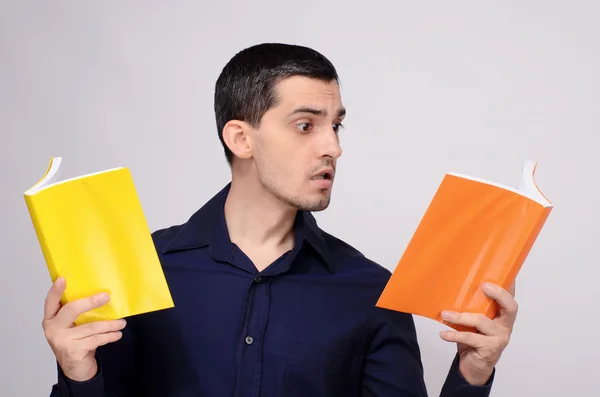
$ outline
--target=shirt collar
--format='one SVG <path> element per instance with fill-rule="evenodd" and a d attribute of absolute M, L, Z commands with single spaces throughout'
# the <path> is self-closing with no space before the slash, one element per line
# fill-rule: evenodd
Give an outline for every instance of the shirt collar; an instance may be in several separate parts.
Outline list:
<path fill-rule="evenodd" d="M 224 213 L 224 205 L 232 183 L 229 183 L 194 214 L 189 219 L 172 239 L 166 245 L 160 253 L 165 254 L 176 251 L 182 251 L 200 248 L 208 245 L 212 256 L 218 260 L 229 261 L 232 253 L 232 245 L 226 225 Z M 313 215 L 307 211 L 299 211 L 294 225 L 296 244 L 300 244 L 304 241 L 308 242 L 325 263 L 330 271 L 334 272 L 334 263 L 329 248 L 319 227 Z"/>

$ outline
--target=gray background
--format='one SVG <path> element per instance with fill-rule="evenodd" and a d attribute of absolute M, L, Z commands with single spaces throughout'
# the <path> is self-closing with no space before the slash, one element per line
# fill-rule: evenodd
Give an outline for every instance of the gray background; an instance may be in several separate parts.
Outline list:
<path fill-rule="evenodd" d="M 521 307 L 513 338 L 501 361 L 492 396 L 599 396 L 597 373 L 600 367 L 598 268 L 598 168 L 600 83 L 600 2 L 585 1 L 421 2 L 370 2 L 357 8 L 344 1 L 295 2 L 238 0 L 213 2 L 107 1 L 50 2 L 4 1 L 0 2 L 0 130 L 1 134 L 0 257 L 2 268 L 0 347 L 0 395 L 5 396 L 44 396 L 55 381 L 55 365 L 40 326 L 49 277 L 21 194 L 41 176 L 51 155 L 64 156 L 65 177 L 118 166 L 130 166 L 152 230 L 183 221 L 228 181 L 229 174 L 215 130 L 212 108 L 213 85 L 221 68 L 237 50 L 262 41 L 277 41 L 310 45 L 326 54 L 340 70 L 343 100 L 349 111 L 342 137 L 343 150 L 331 208 L 317 216 L 322 227 L 349 242 L 376 261 L 393 270 L 445 171 L 456 171 L 515 185 L 523 157 L 539 161 L 538 184 L 556 206 L 518 278 L 517 295 Z M 456 348 L 437 336 L 443 326 L 428 320 L 416 318 L 430 394 L 437 396 Z"/>

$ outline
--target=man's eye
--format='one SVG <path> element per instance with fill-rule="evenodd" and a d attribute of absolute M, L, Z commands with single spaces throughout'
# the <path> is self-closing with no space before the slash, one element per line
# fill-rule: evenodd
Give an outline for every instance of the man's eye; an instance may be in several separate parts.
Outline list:
<path fill-rule="evenodd" d="M 343 125 L 340 123 L 336 123 L 334 124 L 333 125 L 333 129 L 335 133 L 338 133 L 341 128 L 343 128 Z"/>
<path fill-rule="evenodd" d="M 311 127 L 311 123 L 300 123 L 296 125 L 302 132 L 309 132 Z"/>

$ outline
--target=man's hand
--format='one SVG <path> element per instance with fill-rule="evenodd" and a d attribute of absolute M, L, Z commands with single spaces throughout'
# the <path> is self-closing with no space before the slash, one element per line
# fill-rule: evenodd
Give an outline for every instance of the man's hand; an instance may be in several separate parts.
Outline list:
<path fill-rule="evenodd" d="M 66 284 L 64 279 L 58 278 L 48 292 L 45 303 L 44 316 L 42 324 L 46 338 L 55 355 L 60 366 L 66 377 L 76 381 L 85 381 L 94 377 L 98 369 L 95 357 L 95 351 L 97 347 L 119 340 L 122 335 L 121 331 L 125 325 L 125 320 L 105 321 L 93 322 L 77 326 L 73 325 L 78 316 L 92 309 L 105 305 L 109 300 L 108 295 L 104 293 L 71 302 L 61 307 L 61 297 L 64 293 Z"/>
<path fill-rule="evenodd" d="M 498 303 L 500 308 L 499 313 L 493 320 L 482 314 L 443 312 L 442 317 L 445 321 L 455 324 L 476 328 L 480 333 L 449 331 L 442 331 L 440 335 L 444 340 L 457 343 L 460 358 L 459 371 L 471 385 L 483 385 L 487 383 L 501 355 L 509 342 L 518 310 L 518 304 L 514 298 L 515 292 L 514 282 L 509 292 L 499 286 L 487 283 L 483 287 L 484 293 Z"/>

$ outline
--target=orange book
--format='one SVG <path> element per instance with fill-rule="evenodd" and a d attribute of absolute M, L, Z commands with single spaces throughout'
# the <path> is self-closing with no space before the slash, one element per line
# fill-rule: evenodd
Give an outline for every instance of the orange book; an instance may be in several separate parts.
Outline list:
<path fill-rule="evenodd" d="M 481 287 L 484 282 L 492 282 L 508 290 L 514 281 L 554 205 L 539 191 L 535 181 L 536 162 L 526 161 L 523 166 L 521 179 L 518 185 L 514 188 L 456 173 L 447 173 L 443 179 L 377 303 L 378 307 L 409 313 L 430 318 L 460 331 L 471 331 L 475 330 L 445 322 L 441 317 L 441 311 L 446 310 L 484 314 L 493 319 L 499 310 L 496 302 L 486 296 Z"/>

